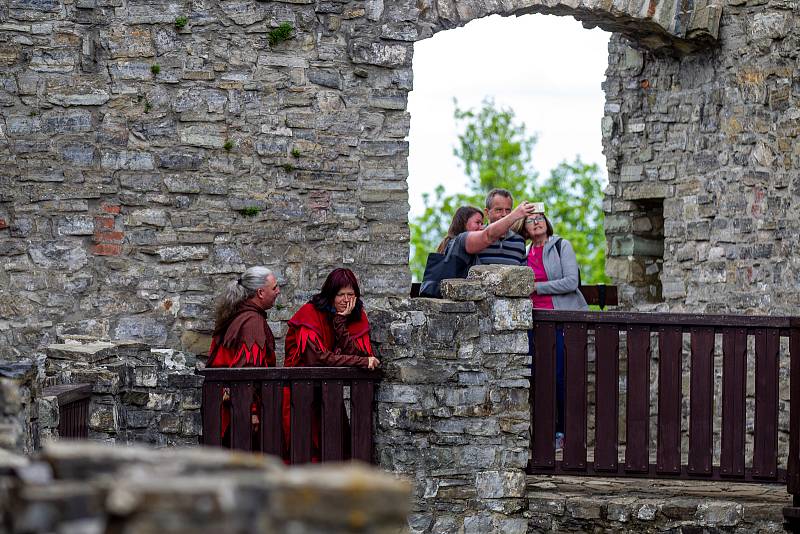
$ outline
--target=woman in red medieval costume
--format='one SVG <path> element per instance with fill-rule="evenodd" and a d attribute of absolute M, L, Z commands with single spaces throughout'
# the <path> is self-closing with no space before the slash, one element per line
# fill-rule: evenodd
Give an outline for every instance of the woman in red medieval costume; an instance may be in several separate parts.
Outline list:
<path fill-rule="evenodd" d="M 289 321 L 285 344 L 285 367 L 308 366 L 377 368 L 381 363 L 374 355 L 369 336 L 370 328 L 363 306 L 359 285 L 353 272 L 345 268 L 337 268 L 328 275 L 319 293 L 299 309 Z M 320 461 L 320 405 L 319 392 L 315 392 L 312 425 L 312 461 Z M 287 387 L 284 391 L 284 434 L 288 452 L 288 438 L 290 429 L 289 394 Z M 347 442 L 344 448 L 347 454 Z"/>
<path fill-rule="evenodd" d="M 215 321 L 215 327 L 209 352 L 208 367 L 275 367 L 275 344 L 273 335 L 267 321 L 267 310 L 272 308 L 280 292 L 275 276 L 267 267 L 255 266 L 247 269 L 238 279 L 229 283 L 218 298 Z M 229 392 L 225 391 L 223 397 L 221 429 L 223 446 L 230 446 L 230 411 Z M 254 402 L 252 413 L 253 433 L 257 433 L 258 421 L 257 406 Z"/>

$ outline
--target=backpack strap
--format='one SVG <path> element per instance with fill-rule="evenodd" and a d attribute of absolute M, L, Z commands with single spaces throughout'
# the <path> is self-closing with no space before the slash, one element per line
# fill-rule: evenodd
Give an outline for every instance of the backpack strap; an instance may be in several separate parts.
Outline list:
<path fill-rule="evenodd" d="M 562 240 L 563 240 L 560 236 L 556 241 L 554 245 L 555 248 L 559 256 L 559 261 L 561 258 L 561 250 Z M 578 282 L 579 288 L 582 284 L 581 279 L 580 267 L 578 270 Z"/>

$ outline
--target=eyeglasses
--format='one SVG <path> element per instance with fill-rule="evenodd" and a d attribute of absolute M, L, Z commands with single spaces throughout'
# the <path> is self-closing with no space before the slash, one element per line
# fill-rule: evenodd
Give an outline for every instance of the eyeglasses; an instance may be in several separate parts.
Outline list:
<path fill-rule="evenodd" d="M 528 218 L 524 221 L 527 223 L 533 224 L 546 221 L 545 217 L 542 216 L 539 216 L 535 217 Z"/>

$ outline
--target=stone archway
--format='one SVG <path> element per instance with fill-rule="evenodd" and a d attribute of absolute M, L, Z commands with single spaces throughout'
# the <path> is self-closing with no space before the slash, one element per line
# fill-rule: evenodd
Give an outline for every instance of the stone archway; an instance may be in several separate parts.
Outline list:
<path fill-rule="evenodd" d="M 285 307 L 272 313 L 279 338 L 290 313 L 319 283 L 327 270 L 340 264 L 355 266 L 371 301 L 379 306 L 407 293 L 410 281 L 407 266 L 407 94 L 412 88 L 411 62 L 413 42 L 489 14 L 514 15 L 539 12 L 573 16 L 587 24 L 619 32 L 658 54 L 681 55 L 716 41 L 720 11 L 716 4 L 699 4 L 680 10 L 663 1 L 631 6 L 585 2 L 412 2 L 301 0 L 260 2 L 255 0 L 131 2 L 122 6 L 116 1 L 14 0 L 0 14 L 0 254 L 0 354 L 22 355 L 40 345 L 70 335 L 136 339 L 159 345 L 202 351 L 212 324 L 213 294 L 246 266 L 262 262 L 276 269 L 285 284 Z M 293 28 L 285 40 L 272 34 L 281 23 Z"/>

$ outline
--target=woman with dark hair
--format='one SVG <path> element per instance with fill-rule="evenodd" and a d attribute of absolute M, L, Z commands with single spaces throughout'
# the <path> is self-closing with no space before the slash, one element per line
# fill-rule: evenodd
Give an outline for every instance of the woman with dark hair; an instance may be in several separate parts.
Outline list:
<path fill-rule="evenodd" d="M 580 273 L 575 252 L 570 242 L 554 234 L 553 226 L 543 212 L 544 206 L 540 204 L 537 207 L 538 211 L 525 219 L 524 225 L 519 233 L 524 238 L 531 241 L 526 264 L 532 269 L 535 279 L 533 292 L 530 297 L 534 308 L 566 310 L 588 310 L 588 305 L 579 289 L 580 281 Z"/>
<path fill-rule="evenodd" d="M 285 344 L 285 367 L 305 366 L 326 366 L 335 367 L 348 366 L 375 369 L 381 363 L 373 354 L 369 336 L 369 325 L 363 306 L 359 285 L 353 272 L 345 268 L 339 268 L 332 271 L 326 279 L 319 293 L 313 296 L 311 300 L 300 308 L 289 321 Z"/>
<path fill-rule="evenodd" d="M 345 268 L 337 268 L 328 275 L 319 293 L 300 308 L 288 322 L 288 330 L 285 341 L 285 367 L 308 366 L 377 368 L 381 362 L 374 356 L 369 336 L 370 328 L 363 306 L 359 285 L 353 272 Z M 318 462 L 321 457 L 321 390 L 315 388 L 312 406 L 311 435 L 311 462 Z M 290 415 L 291 396 L 288 386 L 284 391 L 283 413 L 285 460 L 289 460 L 291 428 Z M 349 457 L 350 446 L 349 437 L 349 425 L 344 407 L 342 407 L 343 449 L 345 457 Z"/>
<path fill-rule="evenodd" d="M 477 208 L 470 206 L 463 206 L 458 208 L 454 215 L 446 236 L 440 243 L 437 249 L 437 253 L 445 253 L 448 243 L 462 233 L 470 231 L 480 231 L 483 225 L 483 212 Z"/>
<path fill-rule="evenodd" d="M 420 296 L 426 297 L 441 298 L 440 283 L 442 278 L 465 278 L 469 270 L 478 260 L 476 255 L 506 235 L 517 220 L 523 219 L 532 213 L 533 204 L 524 200 L 509 214 L 483 228 L 483 212 L 475 207 L 461 206 L 454 215 L 447 235 L 437 248 L 437 253 L 444 256 L 442 262 L 436 268 L 431 268 L 431 255 L 420 288 Z M 448 267 L 440 267 L 446 263 Z"/>

